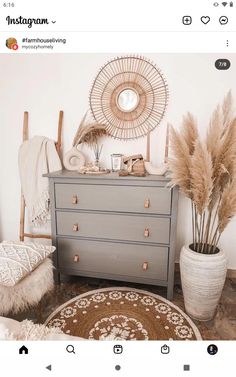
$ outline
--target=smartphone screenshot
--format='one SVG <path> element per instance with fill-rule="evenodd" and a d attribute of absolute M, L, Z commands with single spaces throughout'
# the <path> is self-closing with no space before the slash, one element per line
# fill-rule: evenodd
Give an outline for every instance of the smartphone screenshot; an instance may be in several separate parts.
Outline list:
<path fill-rule="evenodd" d="M 131 2 L 123 1 L 91 0 L 81 3 L 71 0 L 64 2 L 0 1 L 0 315 L 0 375 L 39 376 L 63 376 L 71 374 L 90 376 L 179 376 L 233 375 L 236 346 L 236 47 L 236 1 L 167 1 L 150 0 Z"/>

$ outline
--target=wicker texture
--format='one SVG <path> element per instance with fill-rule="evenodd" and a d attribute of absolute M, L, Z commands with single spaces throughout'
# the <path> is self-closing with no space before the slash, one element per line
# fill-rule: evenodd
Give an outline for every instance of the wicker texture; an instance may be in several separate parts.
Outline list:
<path fill-rule="evenodd" d="M 136 56 L 129 56 L 125 57 L 119 57 L 107 63 L 100 71 L 94 81 L 90 94 L 90 107 L 94 118 L 98 123 L 104 124 L 108 134 L 118 139 L 129 139 L 138 138 L 145 135 L 156 127 L 161 121 L 164 115 L 167 105 L 168 97 L 168 89 L 167 84 L 162 74 L 155 64 L 145 58 Z M 129 111 L 122 111 L 117 102 L 120 93 L 126 89 L 130 89 L 136 93 L 138 98 L 137 105 Z"/>
<path fill-rule="evenodd" d="M 192 340 L 201 339 L 201 335 L 196 327 L 189 317 L 176 306 L 169 301 L 161 297 L 150 292 L 136 289 L 123 287 L 116 288 L 106 288 L 88 292 L 76 297 L 59 307 L 47 320 L 45 324 L 50 327 L 59 327 L 64 333 L 92 340 L 170 340 Z"/>

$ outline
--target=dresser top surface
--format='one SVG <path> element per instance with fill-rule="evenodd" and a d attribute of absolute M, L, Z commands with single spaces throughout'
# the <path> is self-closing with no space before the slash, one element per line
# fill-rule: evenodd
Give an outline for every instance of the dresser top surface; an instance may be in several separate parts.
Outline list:
<path fill-rule="evenodd" d="M 113 180 L 134 181 L 155 181 L 164 182 L 168 183 L 171 179 L 166 176 L 148 175 L 144 177 L 140 177 L 130 176 L 121 177 L 116 173 L 110 173 L 101 175 L 87 174 L 80 174 L 77 172 L 65 170 L 59 170 L 61 171 L 52 172 L 43 176 L 50 178 L 56 178 L 77 179 L 82 179 L 86 181 L 86 179 L 109 180 Z"/>

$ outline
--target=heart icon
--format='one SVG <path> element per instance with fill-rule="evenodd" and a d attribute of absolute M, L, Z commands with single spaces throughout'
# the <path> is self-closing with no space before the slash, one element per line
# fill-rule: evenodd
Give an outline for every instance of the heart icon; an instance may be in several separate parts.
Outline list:
<path fill-rule="evenodd" d="M 201 19 L 202 23 L 206 25 L 207 24 L 210 22 L 210 17 L 208 16 L 202 16 Z"/>

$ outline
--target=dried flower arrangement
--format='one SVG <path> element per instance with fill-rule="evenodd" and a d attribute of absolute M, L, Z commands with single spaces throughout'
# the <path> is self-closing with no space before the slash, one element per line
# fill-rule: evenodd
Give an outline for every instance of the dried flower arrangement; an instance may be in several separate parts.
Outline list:
<path fill-rule="evenodd" d="M 192 210 L 192 222 L 193 244 L 191 246 L 194 251 L 207 254 L 213 254 L 219 251 L 217 247 L 222 233 L 232 218 L 236 213 L 236 119 L 233 113 L 233 104 L 231 92 L 229 92 L 221 105 L 216 108 L 212 115 L 205 139 L 203 140 L 199 137 L 197 123 L 194 117 L 189 113 L 183 119 L 182 129 L 178 132 L 172 126 L 170 134 L 171 146 L 173 157 L 169 159 L 169 166 L 172 173 L 172 185 L 178 185 L 182 193 L 191 200 Z"/>
<path fill-rule="evenodd" d="M 87 163 L 87 165 L 80 167 L 79 172 L 83 174 L 105 174 L 110 171 L 107 169 L 101 169 L 99 165 L 99 161 L 103 147 L 103 145 L 99 146 L 98 139 L 103 136 L 107 135 L 107 131 L 103 125 L 95 122 L 87 122 L 87 112 L 83 118 L 80 124 L 73 141 L 73 148 L 77 148 L 79 144 L 86 144 L 91 147 L 94 153 L 95 159 L 95 163 Z"/>
<path fill-rule="evenodd" d="M 77 146 L 82 143 L 88 144 L 89 146 L 93 146 L 97 144 L 99 138 L 103 136 L 107 135 L 107 133 L 104 126 L 101 124 L 95 122 L 89 123 L 86 122 L 87 114 L 86 112 L 80 124 L 73 141 L 73 146 Z"/>

